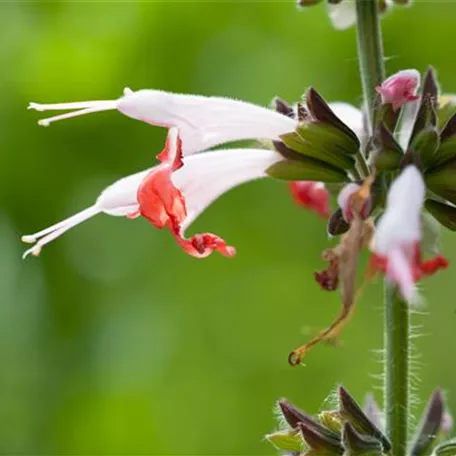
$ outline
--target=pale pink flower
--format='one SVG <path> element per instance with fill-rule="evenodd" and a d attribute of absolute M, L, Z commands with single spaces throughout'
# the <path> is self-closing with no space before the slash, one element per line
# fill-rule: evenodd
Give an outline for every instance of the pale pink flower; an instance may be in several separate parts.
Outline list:
<path fill-rule="evenodd" d="M 109 100 L 46 104 L 30 103 L 29 108 L 39 111 L 60 110 L 71 110 L 71 112 L 40 120 L 39 125 L 47 126 L 56 121 L 96 112 L 111 110 L 117 110 L 129 117 L 140 120 L 153 125 L 169 128 L 176 127 L 182 142 L 182 148 L 184 156 L 205 150 L 215 146 L 228 142 L 246 139 L 265 139 L 278 140 L 280 135 L 294 131 L 297 126 L 297 121 L 275 111 L 246 102 L 227 98 L 170 93 L 158 90 L 140 90 L 135 92 L 125 88 L 123 96 L 116 100 Z"/>
<path fill-rule="evenodd" d="M 408 165 L 391 185 L 387 198 L 386 209 L 378 224 L 373 243 L 373 250 L 374 254 L 370 261 L 374 268 L 386 274 L 390 281 L 396 283 L 404 299 L 414 304 L 419 300 L 415 283 L 425 275 L 430 275 L 442 268 L 446 268 L 448 264 L 446 260 L 439 255 L 430 260 L 422 261 L 420 244 L 422 235 L 421 226 L 421 214 L 425 197 L 425 185 L 420 171 L 413 165 Z"/>
<path fill-rule="evenodd" d="M 30 254 L 37 256 L 43 247 L 73 227 L 100 213 L 131 218 L 143 216 L 155 227 L 169 229 L 181 247 L 192 256 L 200 258 L 206 257 L 214 251 L 218 251 L 226 256 L 233 256 L 236 250 L 227 244 L 223 239 L 211 233 L 197 234 L 188 239 L 184 235 L 185 231 L 204 209 L 220 196 L 232 188 L 245 182 L 264 177 L 266 169 L 283 158 L 280 154 L 272 150 L 254 149 L 233 149 L 212 151 L 183 158 L 182 145 L 177 128 L 171 128 L 165 148 L 159 155 L 161 164 L 119 180 L 104 190 L 93 205 L 65 220 L 34 234 L 23 236 L 22 241 L 36 244 L 24 253 L 24 257 Z"/>
<path fill-rule="evenodd" d="M 355 0 L 344 0 L 336 4 L 328 3 L 328 12 L 329 16 L 334 28 L 341 30 L 348 28 L 356 24 L 356 7 Z"/>
<path fill-rule="evenodd" d="M 414 69 L 407 69 L 394 74 L 385 80 L 381 85 L 376 88 L 376 91 L 382 96 L 382 103 L 387 104 L 391 104 L 394 111 L 395 111 L 407 103 L 418 99 L 417 90 L 420 84 L 420 73 Z"/>

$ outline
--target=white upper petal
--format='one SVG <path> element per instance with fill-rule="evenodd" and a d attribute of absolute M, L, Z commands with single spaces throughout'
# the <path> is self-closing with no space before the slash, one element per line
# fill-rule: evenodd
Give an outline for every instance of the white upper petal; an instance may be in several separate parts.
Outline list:
<path fill-rule="evenodd" d="M 198 216 L 208 206 L 221 195 L 231 189 L 243 183 L 266 176 L 265 171 L 271 165 L 283 159 L 281 155 L 272 150 L 254 149 L 230 149 L 226 150 L 217 150 L 184 158 L 184 166 L 172 175 L 172 181 L 182 192 L 185 198 L 187 210 L 187 216 L 183 228 L 187 228 Z"/>
<path fill-rule="evenodd" d="M 398 141 L 403 150 L 406 151 L 409 143 L 413 128 L 420 105 L 421 101 L 420 100 L 416 100 L 405 104 L 402 109 L 402 113 L 400 121 L 400 125 L 398 137 Z"/>
<path fill-rule="evenodd" d="M 345 29 L 352 26 L 356 23 L 356 7 L 355 0 L 344 0 L 337 4 L 328 4 L 329 16 L 332 22 L 333 26 L 337 29 Z"/>
<path fill-rule="evenodd" d="M 387 197 L 387 206 L 384 214 L 380 220 L 377 227 L 374 243 L 374 249 L 376 253 L 383 256 L 387 256 L 393 249 L 409 246 L 421 239 L 421 225 L 420 218 L 425 196 L 425 186 L 421 174 L 415 166 L 409 164 L 392 184 Z"/>
<path fill-rule="evenodd" d="M 151 168 L 123 178 L 109 186 L 101 193 L 96 202 L 96 206 L 101 210 L 109 215 L 124 216 L 134 212 L 139 208 L 137 197 L 138 188 L 143 180 L 150 171 Z"/>
<path fill-rule="evenodd" d="M 328 104 L 330 107 L 339 118 L 343 122 L 358 136 L 358 138 L 362 139 L 364 135 L 363 115 L 361 110 L 348 103 L 342 102 L 333 102 Z"/>
<path fill-rule="evenodd" d="M 387 78 L 382 82 L 382 86 L 387 86 L 393 82 L 397 81 L 399 79 L 409 79 L 413 81 L 416 87 L 419 87 L 421 80 L 421 76 L 418 70 L 414 69 L 407 69 L 405 70 L 400 70 L 400 71 L 393 74 Z"/>
<path fill-rule="evenodd" d="M 395 281 L 398 285 L 402 296 L 410 303 L 417 303 L 419 299 L 412 270 L 410 266 L 410 263 L 404 251 L 399 248 L 393 248 L 389 254 L 388 260 L 387 275 Z"/>
<path fill-rule="evenodd" d="M 155 90 L 142 90 L 135 92 L 129 93 L 118 101 L 117 108 L 126 115 L 152 124 L 168 127 L 176 126 L 183 143 L 183 151 L 186 156 L 226 142 L 247 139 L 277 139 L 279 135 L 293 131 L 297 125 L 297 121 L 272 110 L 249 103 L 228 98 L 178 94 Z"/>

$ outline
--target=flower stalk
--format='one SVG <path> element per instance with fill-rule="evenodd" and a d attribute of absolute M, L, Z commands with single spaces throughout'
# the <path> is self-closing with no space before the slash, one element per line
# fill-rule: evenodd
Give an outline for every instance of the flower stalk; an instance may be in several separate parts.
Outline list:
<path fill-rule="evenodd" d="M 380 85 L 384 78 L 384 68 L 383 49 L 377 0 L 356 0 L 357 28 L 358 55 L 363 93 L 364 101 L 365 99 L 368 123 L 372 132 L 375 119 L 375 88 Z"/>
<path fill-rule="evenodd" d="M 402 456 L 406 455 L 409 407 L 409 342 L 410 320 L 408 304 L 400 296 L 395 285 L 390 284 L 386 278 L 384 299 L 385 313 L 384 339 L 385 351 L 384 368 L 385 376 L 384 403 L 386 414 L 386 433 L 392 444 L 392 455 L 397 456 Z M 361 79 L 369 128 L 373 133 L 375 123 L 376 109 L 376 87 L 380 86 L 385 77 L 384 70 L 383 48 L 377 0 L 356 0 L 358 52 Z"/>
<path fill-rule="evenodd" d="M 385 355 L 385 377 L 384 394 L 386 426 L 386 433 L 391 442 L 393 456 L 405 456 L 408 436 L 409 397 L 410 383 L 409 385 L 410 317 L 409 304 L 400 297 L 396 287 L 385 281 L 385 291 L 384 295 L 385 309 L 385 324 L 384 333 Z"/>

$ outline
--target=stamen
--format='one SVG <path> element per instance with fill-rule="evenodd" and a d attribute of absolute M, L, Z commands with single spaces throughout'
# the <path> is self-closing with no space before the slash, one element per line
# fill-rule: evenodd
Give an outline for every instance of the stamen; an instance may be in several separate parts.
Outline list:
<path fill-rule="evenodd" d="M 66 225 L 70 224 L 73 226 L 96 214 L 100 211 L 94 207 L 96 206 L 92 206 L 66 219 L 51 226 L 36 233 L 30 235 L 26 235 L 22 236 L 21 240 L 25 243 L 34 243 L 40 238 Z"/>
<path fill-rule="evenodd" d="M 41 251 L 41 247 L 37 245 L 33 247 L 24 252 L 22 256 L 22 259 L 26 259 L 30 254 L 34 256 L 39 256 L 39 255 Z"/>
<path fill-rule="evenodd" d="M 29 103 L 28 109 L 43 112 L 41 111 L 56 110 L 67 110 L 82 109 L 94 107 L 103 104 L 111 103 L 116 100 L 96 100 L 94 101 L 71 102 L 59 103 L 55 103 L 43 104 L 32 102 Z"/>
<path fill-rule="evenodd" d="M 70 229 L 102 211 L 95 205 L 84 210 L 65 220 L 32 235 L 26 235 L 22 237 L 22 241 L 28 243 L 37 242 L 35 246 L 23 253 L 23 260 L 30 254 L 37 256 L 40 254 L 42 247 L 49 243 Z"/>
<path fill-rule="evenodd" d="M 111 110 L 117 109 L 118 100 L 108 100 L 106 101 L 99 101 L 79 102 L 71 103 L 49 104 L 45 104 L 41 105 L 36 103 L 30 103 L 28 109 L 33 109 L 38 111 L 55 110 L 76 110 L 71 112 L 40 120 L 37 122 L 41 126 L 48 126 L 53 122 L 96 112 Z"/>

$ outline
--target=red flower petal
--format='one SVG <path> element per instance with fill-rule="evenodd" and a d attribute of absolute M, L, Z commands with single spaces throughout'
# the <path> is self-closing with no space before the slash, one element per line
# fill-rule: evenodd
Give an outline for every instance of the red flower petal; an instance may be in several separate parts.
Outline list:
<path fill-rule="evenodd" d="M 316 213 L 324 218 L 329 218 L 329 192 L 322 183 L 309 181 L 294 181 L 289 184 L 290 191 L 296 203 Z"/>
<path fill-rule="evenodd" d="M 203 258 L 209 255 L 214 251 L 218 251 L 223 255 L 229 257 L 234 256 L 236 252 L 235 248 L 227 245 L 223 239 L 211 233 L 197 234 L 189 239 L 184 238 L 181 227 L 187 215 L 186 203 L 183 193 L 172 183 L 171 176 L 173 172 L 184 166 L 182 159 L 182 144 L 180 139 L 173 137 L 170 131 L 164 150 L 157 156 L 163 163 L 151 171 L 143 180 L 138 190 L 137 197 L 139 205 L 139 213 L 150 221 L 152 225 L 160 229 L 167 227 L 172 233 L 181 247 L 190 255 L 199 258 Z M 131 214 L 133 217 L 137 214 Z"/>

